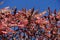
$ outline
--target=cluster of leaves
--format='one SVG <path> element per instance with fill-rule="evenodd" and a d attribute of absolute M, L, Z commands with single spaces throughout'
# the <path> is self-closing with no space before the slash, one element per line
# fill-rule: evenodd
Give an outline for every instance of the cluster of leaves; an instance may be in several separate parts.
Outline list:
<path fill-rule="evenodd" d="M 59 32 L 59 28 L 60 28 L 60 12 L 56 12 L 56 9 L 54 10 L 54 12 L 51 12 L 50 8 L 48 7 L 48 11 L 46 11 L 39 13 L 38 10 L 34 11 L 34 8 L 27 10 L 24 8 L 21 11 L 17 11 L 17 8 L 14 9 L 8 9 L 9 7 L 7 7 L 0 10 L 0 34 L 2 38 L 1 38 L 2 40 L 10 40 L 12 38 L 12 40 L 21 40 L 24 39 L 24 40 L 31 40 L 31 38 L 35 38 L 36 40 L 42 40 L 45 39 L 45 40 L 49 40 L 50 38 L 51 40 L 60 40 L 59 38 L 60 38 L 60 34 L 58 33 Z M 46 13 L 48 13 L 48 16 L 45 16 Z M 15 29 L 15 27 L 18 27 L 18 29 Z M 18 39 L 16 39 L 16 35 L 18 37 Z M 14 14 L 12 14 L 13 12 Z M 12 28 L 14 28 L 13 30 Z M 18 35 L 18 36 L 17 35 Z"/>

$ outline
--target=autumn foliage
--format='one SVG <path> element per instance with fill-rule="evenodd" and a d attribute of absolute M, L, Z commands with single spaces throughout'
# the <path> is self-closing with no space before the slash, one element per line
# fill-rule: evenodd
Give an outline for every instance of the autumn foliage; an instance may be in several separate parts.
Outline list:
<path fill-rule="evenodd" d="M 46 10 L 42 12 L 38 12 L 38 10 L 34 10 L 34 8 L 27 10 L 24 8 L 21 10 L 17 10 L 17 8 L 12 9 L 8 7 L 4 7 L 6 8 L 0 9 L 0 38 L 3 40 L 11 40 L 9 39 L 14 40 L 33 40 L 31 39 L 40 40 L 44 40 L 42 39 L 49 40 L 60 40 L 60 30 L 59 32 L 60 28 L 60 11 L 56 12 L 56 8 L 54 11 L 55 12 L 51 12 L 50 8 L 48 6 L 47 12 Z M 48 13 L 48 15 L 47 16 L 44 14 Z M 13 29 L 12 30 L 12 28 L 13 28 Z"/>

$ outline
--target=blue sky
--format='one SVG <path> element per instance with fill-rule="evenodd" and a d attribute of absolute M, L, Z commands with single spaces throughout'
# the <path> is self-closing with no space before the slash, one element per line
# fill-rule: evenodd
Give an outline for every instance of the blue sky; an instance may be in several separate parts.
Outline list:
<path fill-rule="evenodd" d="M 32 8 L 39 9 L 41 11 L 47 10 L 48 7 L 50 7 L 53 12 L 54 9 L 59 10 L 60 9 L 60 5 L 58 4 L 60 4 L 60 0 L 4 0 L 4 4 L 0 5 L 0 9 L 1 8 L 8 6 L 12 7 L 16 6 L 17 8 L 21 10 L 23 8 L 29 9 Z M 1 1 L 2 0 L 0 0 L 0 1 Z"/>

